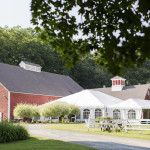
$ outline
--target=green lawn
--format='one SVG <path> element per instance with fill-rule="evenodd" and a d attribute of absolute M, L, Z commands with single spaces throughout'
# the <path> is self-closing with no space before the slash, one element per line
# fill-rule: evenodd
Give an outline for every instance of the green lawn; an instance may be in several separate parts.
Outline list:
<path fill-rule="evenodd" d="M 12 142 L 10 143 L 0 144 L 0 150 L 96 150 L 95 148 L 91 148 L 89 147 L 76 144 L 74 144 L 66 142 L 55 140 L 45 138 L 35 137 L 30 137 L 28 140 Z"/>
<path fill-rule="evenodd" d="M 97 128 L 90 128 L 90 131 L 88 131 L 88 129 L 85 125 L 84 123 L 80 123 L 78 124 L 52 124 L 51 127 L 45 127 L 48 129 L 52 129 L 61 130 L 68 131 L 79 132 L 93 134 L 103 135 L 107 135 L 121 137 L 132 138 L 141 139 L 150 140 L 150 131 L 141 131 L 141 134 L 139 134 L 139 131 L 135 131 L 129 130 L 128 133 L 124 133 L 126 132 L 123 130 L 121 132 L 117 132 L 113 131 L 114 132 L 109 132 L 105 131 L 105 132 L 99 130 L 101 129 Z"/>

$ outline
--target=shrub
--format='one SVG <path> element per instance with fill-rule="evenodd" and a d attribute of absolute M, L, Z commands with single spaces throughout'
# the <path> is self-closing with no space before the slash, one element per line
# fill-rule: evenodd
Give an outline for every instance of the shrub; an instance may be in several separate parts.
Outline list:
<path fill-rule="evenodd" d="M 51 115 L 50 116 L 55 118 L 56 117 L 60 117 L 62 114 L 64 110 L 62 109 L 64 109 L 63 106 L 65 104 L 58 103 L 54 103 L 50 105 L 51 113 Z"/>
<path fill-rule="evenodd" d="M 31 118 L 32 116 L 32 112 L 31 105 L 29 104 L 24 104 L 20 103 L 19 105 L 18 103 L 14 110 L 14 112 L 13 112 L 15 117 L 19 117 L 23 118 L 27 117 L 25 118 Z"/>
<path fill-rule="evenodd" d="M 69 105 L 69 112 L 70 110 L 69 114 L 71 115 L 75 115 L 78 116 L 80 114 L 80 110 L 78 106 L 74 105 Z"/>
<path fill-rule="evenodd" d="M 29 136 L 28 132 L 26 128 L 18 124 L 16 125 L 12 124 L 14 123 L 9 123 L 6 121 L 2 121 L 4 122 L 0 122 L 0 143 L 10 142 L 13 141 L 20 140 L 24 140 L 28 138 Z"/>
<path fill-rule="evenodd" d="M 40 116 L 44 117 L 45 118 L 49 117 L 50 115 L 51 117 L 51 105 L 45 105 L 47 106 L 42 106 L 39 111 L 40 112 Z"/>
<path fill-rule="evenodd" d="M 95 119 L 106 120 L 110 120 L 114 119 L 108 116 L 104 117 L 99 117 Z"/>
<path fill-rule="evenodd" d="M 25 119 L 23 120 L 30 121 L 32 120 L 28 118 L 30 118 L 35 117 L 36 119 L 40 117 L 39 109 L 38 109 L 36 105 L 21 103 L 19 105 L 18 103 L 14 110 L 14 112 L 13 112 L 15 117 L 20 117 Z"/>

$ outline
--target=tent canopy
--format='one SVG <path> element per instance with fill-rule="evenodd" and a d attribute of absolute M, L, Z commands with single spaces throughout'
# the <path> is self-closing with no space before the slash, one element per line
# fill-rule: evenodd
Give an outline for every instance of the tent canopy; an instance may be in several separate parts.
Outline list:
<path fill-rule="evenodd" d="M 131 99 L 133 98 L 126 100 L 120 103 L 112 105 L 113 106 L 109 106 L 109 108 L 118 109 L 150 109 L 150 100 L 138 99 Z"/>
<path fill-rule="evenodd" d="M 41 105 L 42 106 L 55 103 L 74 104 L 72 105 L 74 105 L 85 108 L 104 108 L 114 104 L 122 102 L 122 100 L 108 95 L 98 91 L 88 90 L 83 90 L 83 91 L 67 96 L 51 102 Z"/>

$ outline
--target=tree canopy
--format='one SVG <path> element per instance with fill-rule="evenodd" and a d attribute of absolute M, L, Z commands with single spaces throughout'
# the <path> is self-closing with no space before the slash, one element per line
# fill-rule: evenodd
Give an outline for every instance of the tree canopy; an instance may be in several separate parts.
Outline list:
<path fill-rule="evenodd" d="M 36 33 L 34 29 L 29 28 L 23 29 L 20 27 L 16 27 L 10 28 L 6 27 L 4 28 L 0 28 L 0 61 L 1 63 L 5 63 L 13 65 L 18 65 L 22 60 L 24 61 L 28 61 L 33 63 L 40 64 L 42 67 L 42 71 L 53 73 L 61 74 L 70 76 L 72 78 L 85 89 L 97 88 L 101 88 L 104 84 L 108 87 L 112 86 L 111 85 L 111 80 L 110 80 L 113 76 L 113 75 L 100 66 L 95 64 L 96 58 L 91 54 L 89 54 L 84 57 L 82 57 L 80 63 L 77 63 L 73 68 L 69 70 L 65 67 L 65 63 L 60 59 L 60 54 L 59 54 L 51 48 L 49 44 L 43 42 L 39 39 L 37 39 L 38 34 Z M 126 69 L 124 75 L 123 73 L 123 77 L 127 79 L 126 85 L 134 85 L 139 83 L 144 84 L 146 83 L 150 83 L 150 60 L 147 60 L 140 68 L 134 67 L 136 68 L 130 68 Z"/>
<path fill-rule="evenodd" d="M 96 57 L 96 63 L 106 68 L 114 74 L 118 74 L 123 73 L 123 70 L 128 67 L 132 67 L 136 64 L 138 66 L 142 64 L 146 60 L 150 58 L 150 26 L 148 25 L 150 20 L 150 1 L 146 0 L 81 0 L 32 0 L 31 5 L 32 18 L 31 22 L 36 26 L 35 28 L 40 34 L 41 39 L 49 42 L 52 46 L 56 48 L 58 52 L 62 54 L 63 59 L 65 60 L 67 65 L 71 67 L 81 59 L 84 55 L 93 51 Z M 78 39 L 73 38 L 81 33 L 82 36 L 78 37 Z M 147 22 L 147 26 L 143 24 Z"/>

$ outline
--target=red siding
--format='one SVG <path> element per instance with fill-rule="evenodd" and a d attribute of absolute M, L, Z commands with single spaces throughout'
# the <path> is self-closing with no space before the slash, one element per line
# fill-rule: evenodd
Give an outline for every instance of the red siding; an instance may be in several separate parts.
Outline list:
<path fill-rule="evenodd" d="M 27 103 L 40 105 L 45 103 L 51 101 L 61 98 L 61 97 L 50 96 L 40 95 L 25 94 L 21 93 L 11 93 L 10 96 L 10 116 L 13 120 L 13 111 L 14 107 L 18 104 L 16 103 Z"/>
<path fill-rule="evenodd" d="M 8 118 L 8 92 L 2 84 L 0 82 L 0 112 L 2 112 L 2 118 L 3 120 Z"/>
<path fill-rule="evenodd" d="M 150 89 L 148 89 L 145 97 L 145 100 L 150 100 Z"/>
<path fill-rule="evenodd" d="M 113 80 L 113 85 L 115 85 L 115 80 Z"/>

